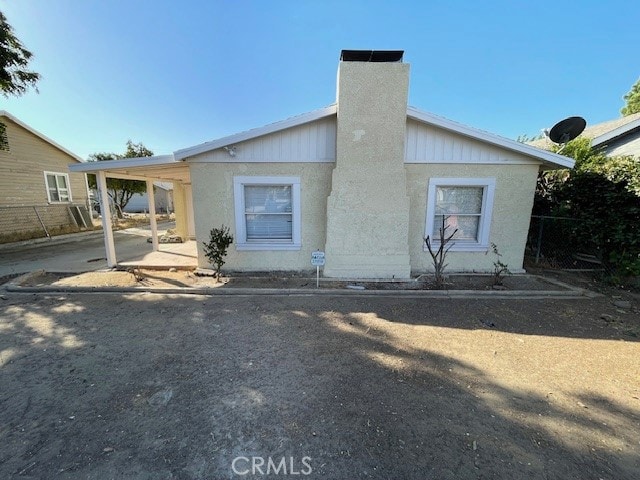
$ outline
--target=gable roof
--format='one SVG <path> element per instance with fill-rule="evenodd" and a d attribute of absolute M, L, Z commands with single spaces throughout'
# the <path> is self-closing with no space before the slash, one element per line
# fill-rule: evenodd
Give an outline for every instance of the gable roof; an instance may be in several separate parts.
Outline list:
<path fill-rule="evenodd" d="M 326 107 L 285 119 L 280 121 L 225 137 L 198 145 L 175 151 L 173 154 L 176 160 L 182 160 L 188 157 L 196 155 L 213 150 L 269 134 L 308 123 L 337 114 L 337 105 L 333 104 Z"/>
<path fill-rule="evenodd" d="M 408 118 L 423 122 L 473 139 L 541 160 L 544 164 L 555 166 L 559 166 L 565 168 L 573 168 L 575 161 L 570 158 L 538 148 L 534 146 L 513 140 L 459 123 L 431 113 L 421 111 L 413 107 L 409 107 L 407 113 Z"/>
<path fill-rule="evenodd" d="M 0 110 L 0 117 L 5 117 L 44 141 L 63 152 L 70 156 L 75 160 L 79 162 L 84 162 L 84 160 L 80 157 L 67 149 L 36 130 L 20 120 L 8 112 L 4 110 Z"/>
<path fill-rule="evenodd" d="M 412 107 L 407 108 L 407 117 L 416 121 L 429 124 L 476 140 L 496 146 L 537 159 L 548 165 L 569 168 L 573 167 L 574 163 L 573 159 L 484 131 L 467 126 L 427 112 L 422 111 Z M 173 152 L 174 158 L 178 161 L 183 160 L 189 157 L 259 137 L 319 120 L 337 114 L 337 104 L 332 105 L 260 127 Z"/>

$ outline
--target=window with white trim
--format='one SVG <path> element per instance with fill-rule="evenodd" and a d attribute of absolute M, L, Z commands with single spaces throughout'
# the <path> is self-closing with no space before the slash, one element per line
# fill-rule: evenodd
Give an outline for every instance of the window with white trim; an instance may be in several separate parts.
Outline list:
<path fill-rule="evenodd" d="M 427 197 L 427 213 L 425 235 L 430 237 L 433 246 L 437 248 L 440 244 L 440 230 L 443 225 L 443 218 L 446 228 L 445 233 L 447 237 L 455 232 L 452 241 L 451 251 L 486 251 L 489 246 L 489 238 L 495 188 L 495 178 L 432 178 L 429 182 Z"/>
<path fill-rule="evenodd" d="M 44 172 L 47 195 L 49 203 L 57 203 L 68 202 L 72 201 L 71 196 L 70 187 L 68 174 L 64 173 L 50 172 Z"/>
<path fill-rule="evenodd" d="M 241 250 L 298 250 L 301 246 L 300 177 L 292 177 L 235 176 L 234 181 L 234 195 L 236 230 L 236 249 Z"/>

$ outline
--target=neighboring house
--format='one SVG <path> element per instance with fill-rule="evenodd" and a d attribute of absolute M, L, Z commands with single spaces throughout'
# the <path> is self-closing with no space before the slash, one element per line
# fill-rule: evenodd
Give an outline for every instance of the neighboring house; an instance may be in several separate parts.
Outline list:
<path fill-rule="evenodd" d="M 597 124 L 588 126 L 579 137 L 585 137 L 590 139 L 593 147 L 602 149 L 603 153 L 607 156 L 632 156 L 640 158 L 640 112 L 627 116 Z M 543 138 L 534 141 L 529 144 L 541 148 L 549 149 L 554 144 L 547 138 Z"/>
<path fill-rule="evenodd" d="M 173 185 L 169 182 L 158 182 L 154 182 L 154 196 L 156 213 L 169 213 L 173 212 Z M 134 194 L 124 209 L 125 212 L 133 213 L 148 212 L 149 210 L 147 193 L 140 194 Z"/>
<path fill-rule="evenodd" d="M 24 123 L 6 111 L 0 111 L 0 122 L 4 123 L 7 143 L 6 148 L 0 150 L 0 243 L 30 238 L 41 237 L 77 230 L 91 226 L 87 208 L 88 194 L 87 178 L 84 173 L 69 173 L 68 163 L 82 163 L 82 159 Z"/>
<path fill-rule="evenodd" d="M 437 248 L 438 230 L 443 218 L 458 231 L 448 257 L 449 271 L 490 271 L 494 267 L 490 244 L 495 243 L 512 271 L 521 271 L 538 170 L 573 167 L 572 159 L 475 129 L 408 106 L 409 65 L 402 62 L 402 51 L 343 51 L 339 65 L 337 104 L 260 128 L 174 152 L 173 155 L 71 166 L 71 171 L 92 171 L 103 177 L 125 175 L 174 181 L 176 220 L 179 233 L 193 227 L 198 247 L 199 266 L 209 266 L 202 247 L 212 227 L 230 226 L 235 239 L 224 266 L 231 271 L 309 271 L 312 251 L 323 250 L 326 254 L 325 276 L 337 278 L 405 278 L 434 269 L 423 239 L 429 234 Z"/>

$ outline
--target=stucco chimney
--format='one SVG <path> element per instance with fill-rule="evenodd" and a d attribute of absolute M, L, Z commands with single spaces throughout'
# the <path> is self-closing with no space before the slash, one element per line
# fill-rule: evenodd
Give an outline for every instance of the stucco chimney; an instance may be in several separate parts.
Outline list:
<path fill-rule="evenodd" d="M 344 278 L 409 278 L 410 266 L 408 243 L 409 217 L 409 200 L 407 194 L 404 161 L 409 65 L 402 62 L 403 51 L 343 51 L 339 62 L 337 93 L 337 157 L 332 179 L 332 190 L 327 202 L 327 227 L 325 276 Z"/>

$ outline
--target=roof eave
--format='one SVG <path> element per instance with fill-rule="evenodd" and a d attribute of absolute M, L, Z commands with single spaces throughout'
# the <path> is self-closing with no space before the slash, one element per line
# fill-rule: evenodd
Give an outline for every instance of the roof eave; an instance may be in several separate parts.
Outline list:
<path fill-rule="evenodd" d="M 428 123 L 473 139 L 494 145 L 537 159 L 547 166 L 566 168 L 573 168 L 575 161 L 570 158 L 519 142 L 455 122 L 445 118 L 426 112 L 417 109 L 413 107 L 408 107 L 407 112 L 407 117 L 421 122 Z"/>
<path fill-rule="evenodd" d="M 81 157 L 75 154 L 46 136 L 20 120 L 8 112 L 4 110 L 0 110 L 0 117 L 3 116 L 9 119 L 21 127 L 25 129 L 34 135 L 40 138 L 54 147 L 58 149 L 64 153 L 70 156 L 77 161 L 83 163 L 85 162 Z"/>
<path fill-rule="evenodd" d="M 337 104 L 332 105 L 267 125 L 236 134 L 232 135 L 191 147 L 186 148 L 175 151 L 173 155 L 177 161 L 181 161 L 189 157 L 245 141 L 315 121 L 337 114 Z"/>
<path fill-rule="evenodd" d="M 637 129 L 640 128 L 640 118 L 619 127 L 599 136 L 593 138 L 592 142 L 592 146 L 595 147 L 605 144 Z"/>
<path fill-rule="evenodd" d="M 150 166 L 168 165 L 169 164 L 178 163 L 172 155 L 161 155 L 149 157 L 128 158 L 112 160 L 85 162 L 78 164 L 73 164 L 69 165 L 70 171 L 79 172 L 94 172 L 118 169 L 119 168 L 132 168 Z"/>

